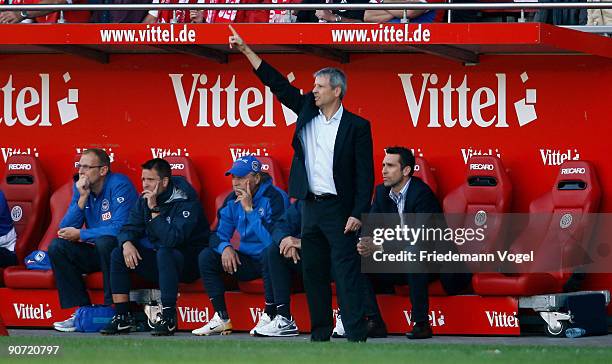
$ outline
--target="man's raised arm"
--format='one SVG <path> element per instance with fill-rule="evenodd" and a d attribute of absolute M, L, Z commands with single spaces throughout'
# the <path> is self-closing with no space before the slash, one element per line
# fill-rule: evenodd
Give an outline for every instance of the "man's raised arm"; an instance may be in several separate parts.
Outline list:
<path fill-rule="evenodd" d="M 229 44 L 230 48 L 236 47 L 239 50 L 244 54 L 252 65 L 256 71 L 262 63 L 262 59 L 244 42 L 240 36 L 230 24 L 229 27 L 233 35 L 229 36 Z"/>

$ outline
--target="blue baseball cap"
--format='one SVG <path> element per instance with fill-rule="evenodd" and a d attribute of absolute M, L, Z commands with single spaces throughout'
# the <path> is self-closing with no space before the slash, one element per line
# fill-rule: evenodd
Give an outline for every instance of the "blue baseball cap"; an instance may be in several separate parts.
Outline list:
<path fill-rule="evenodd" d="M 225 173 L 225 176 L 233 175 L 239 177 L 243 177 L 250 173 L 256 173 L 260 172 L 261 168 L 261 162 L 253 155 L 239 157 L 233 164 L 230 170 Z"/>
<path fill-rule="evenodd" d="M 49 256 L 46 251 L 37 250 L 34 251 L 25 258 L 24 261 L 27 269 L 34 270 L 51 270 L 52 268 Z"/>

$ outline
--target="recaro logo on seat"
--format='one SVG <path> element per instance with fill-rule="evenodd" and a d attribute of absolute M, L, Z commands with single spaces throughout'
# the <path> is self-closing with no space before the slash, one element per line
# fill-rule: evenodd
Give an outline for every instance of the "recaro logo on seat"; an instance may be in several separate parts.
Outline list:
<path fill-rule="evenodd" d="M 470 164 L 470 170 L 482 170 L 493 171 L 494 169 L 494 165 L 492 164 L 479 164 L 473 163 L 475 164 Z"/>
<path fill-rule="evenodd" d="M 184 164 L 182 163 L 173 163 L 175 164 L 170 164 L 172 170 L 184 170 L 185 168 Z"/>
<path fill-rule="evenodd" d="M 32 169 L 32 168 L 31 164 L 9 164 L 8 166 L 8 170 L 26 170 L 28 171 Z"/>
<path fill-rule="evenodd" d="M 562 175 L 575 174 L 584 174 L 586 173 L 586 169 L 584 168 L 578 168 L 574 167 L 576 168 L 565 168 L 561 169 L 561 173 Z"/>

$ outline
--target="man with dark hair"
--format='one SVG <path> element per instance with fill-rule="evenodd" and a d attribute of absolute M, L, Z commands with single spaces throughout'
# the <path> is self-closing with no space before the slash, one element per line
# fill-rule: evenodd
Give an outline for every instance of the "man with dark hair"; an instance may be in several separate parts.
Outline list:
<path fill-rule="evenodd" d="M 137 199 L 137 192 L 127 176 L 110 171 L 110 157 L 101 149 L 88 149 L 83 151 L 78 164 L 78 179 L 75 183 L 71 203 L 59 226 L 58 237 L 51 242 L 48 252 L 53 269 L 61 307 L 65 309 L 73 307 L 87 306 L 91 304 L 86 288 L 82 279 L 83 274 L 102 271 L 104 280 L 104 303 L 108 305 L 112 304 L 110 285 L 110 254 L 117 245 L 117 234 L 129 215 L 129 211 Z M 75 331 L 74 314 L 68 320 L 53 323 L 55 330 L 66 332 Z"/>
<path fill-rule="evenodd" d="M 361 292 L 360 259 L 355 248 L 357 241 L 357 233 L 361 226 L 361 215 L 369 210 L 374 181 L 373 168 L 373 146 L 370 122 L 344 109 L 342 102 L 346 89 L 346 78 L 339 69 L 325 69 L 315 74 L 313 91 L 303 94 L 279 72 L 259 57 L 230 26 L 233 35 L 229 37 L 230 46 L 238 49 L 246 56 L 260 80 L 267 85 L 280 101 L 298 115 L 296 126 L 292 141 L 294 155 L 290 174 L 289 191 L 291 196 L 305 201 L 302 213 L 302 260 L 304 275 L 304 282 L 310 313 L 312 331 L 311 341 L 330 341 L 333 326 L 330 285 L 332 266 L 348 341 L 366 341 L 367 331 Z"/>
<path fill-rule="evenodd" d="M 272 184 L 272 179 L 268 174 L 261 172 L 261 162 L 254 156 L 244 156 L 236 160 L 226 174 L 232 176 L 233 192 L 227 196 L 222 206 L 217 213 L 219 222 L 215 233 L 211 238 L 211 246 L 199 254 L 199 266 L 205 289 L 215 310 L 213 318 L 204 326 L 191 332 L 196 335 L 229 334 L 232 330 L 232 325 L 225 303 L 223 274 L 230 274 L 240 281 L 249 281 L 263 277 L 265 293 L 265 309 L 256 327 L 267 324 L 276 313 L 276 307 L 268 271 L 264 269 L 266 262 L 265 250 L 272 242 L 272 227 L 281 217 L 288 205 L 288 199 L 286 193 Z M 230 243 L 235 231 L 239 233 L 240 241 L 236 248 Z"/>
<path fill-rule="evenodd" d="M 388 147 L 383 162 L 383 184 L 376 186 L 374 201 L 371 208 L 370 213 L 399 214 L 401 223 L 411 224 L 403 218 L 409 214 L 416 215 L 418 220 L 431 215 L 433 219 L 439 219 L 442 209 L 436 197 L 430 187 L 418 177 L 413 176 L 415 164 L 415 157 L 409 149 L 402 147 Z M 417 273 L 381 275 L 383 280 L 399 284 L 409 283 L 410 288 L 411 316 L 414 326 L 412 332 L 406 335 L 411 339 L 423 339 L 430 338 L 432 334 L 428 316 L 429 307 L 428 300 L 428 284 L 438 276 L 425 271 Z M 456 294 L 465 289 L 471 280 L 471 276 L 463 274 L 453 275 L 441 273 L 440 277 L 442 285 L 448 294 Z M 361 256 L 369 257 L 377 248 L 369 238 L 362 238 L 356 248 Z M 429 219 L 423 222 L 428 225 L 433 221 Z"/>
<path fill-rule="evenodd" d="M 113 250 L 111 257 L 111 285 L 116 314 L 108 325 L 100 333 L 110 335 L 130 332 L 134 325 L 134 320 L 129 310 L 130 270 L 149 281 L 160 285 L 162 310 L 158 315 L 151 333 L 157 336 L 173 335 L 177 328 L 176 309 L 179 282 L 192 282 L 198 278 L 197 257 L 201 250 L 208 245 L 209 225 L 195 190 L 183 177 L 172 177 L 170 163 L 157 157 L 142 164 L 142 180 L 143 192 L 137 203 L 130 213 L 128 221 L 122 228 L 118 236 L 119 246 Z"/>
<path fill-rule="evenodd" d="M 5 267 L 18 264 L 15 251 L 15 247 L 17 236 L 7 201 L 3 192 L 0 189 L 0 267 Z"/>

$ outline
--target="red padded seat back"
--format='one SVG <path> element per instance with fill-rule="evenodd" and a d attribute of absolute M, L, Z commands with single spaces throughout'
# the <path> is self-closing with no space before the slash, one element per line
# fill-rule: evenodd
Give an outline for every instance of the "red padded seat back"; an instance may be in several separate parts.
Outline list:
<path fill-rule="evenodd" d="M 433 192 L 437 195 L 438 189 L 437 183 L 434 175 L 431 168 L 428 163 L 424 158 L 420 157 L 415 157 L 415 166 L 413 176 L 420 178 L 424 182 L 430 187 Z"/>
<path fill-rule="evenodd" d="M 57 232 L 59 229 L 59 225 L 69 207 L 72 196 L 74 182 L 68 182 L 62 186 L 52 194 L 50 201 L 51 211 L 51 221 L 38 247 L 39 250 L 47 250 L 53 239 L 57 238 Z"/>
<path fill-rule="evenodd" d="M 169 162 L 171 167 L 173 177 L 174 176 L 180 176 L 185 178 L 192 186 L 199 196 L 201 193 L 201 183 L 196 170 L 195 166 L 191 160 L 191 159 L 185 156 L 169 156 L 164 159 Z"/>
<path fill-rule="evenodd" d="M 282 171 L 280 165 L 277 161 L 270 157 L 264 156 L 257 156 L 257 159 L 262 163 L 261 171 L 267 173 L 272 177 L 274 185 L 284 190 L 288 189 L 285 179 L 282 174 Z"/>
<path fill-rule="evenodd" d="M 5 177 L 0 183 L 0 188 L 5 194 L 18 238 L 15 249 L 19 263 L 28 254 L 36 248 L 42 234 L 48 211 L 49 195 L 49 186 L 44 172 L 37 158 L 31 155 L 13 155 L 7 159 Z"/>
<path fill-rule="evenodd" d="M 470 228 L 480 228 L 476 220 L 484 216 L 486 220 L 484 233 L 485 237 L 484 243 L 479 246 L 475 244 L 466 244 L 460 249 L 467 253 L 487 252 L 506 247 L 502 234 L 503 222 L 504 218 L 502 214 L 510 211 L 512 194 L 512 185 L 501 160 L 495 156 L 472 156 L 467 163 L 465 180 L 461 185 L 447 195 L 443 202 L 443 209 L 446 214 L 449 226 L 455 228 L 461 227 Z"/>

